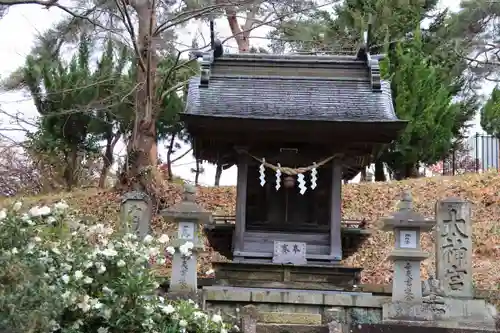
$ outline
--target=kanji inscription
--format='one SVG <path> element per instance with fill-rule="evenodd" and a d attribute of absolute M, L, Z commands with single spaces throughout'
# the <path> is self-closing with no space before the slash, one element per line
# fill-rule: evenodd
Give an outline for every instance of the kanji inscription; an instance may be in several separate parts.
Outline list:
<path fill-rule="evenodd" d="M 438 278 L 442 283 L 442 287 L 446 296 L 472 297 L 472 246 L 470 218 L 470 211 L 466 202 L 462 202 L 451 204 L 444 202 L 438 209 L 438 219 L 436 257 Z"/>
<path fill-rule="evenodd" d="M 190 222 L 179 222 L 178 237 L 180 239 L 194 239 L 195 237 L 195 228 L 194 223 Z"/>
<path fill-rule="evenodd" d="M 274 241 L 274 249 L 273 262 L 285 264 L 289 263 L 294 264 L 304 264 L 307 262 L 306 257 L 306 244 L 299 242 L 288 242 Z"/>
<path fill-rule="evenodd" d="M 400 233 L 400 242 L 399 247 L 402 248 L 409 248 L 416 249 L 417 247 L 418 240 L 417 239 L 417 232 L 414 230 L 401 230 Z"/>
<path fill-rule="evenodd" d="M 404 297 L 405 301 L 413 301 L 415 298 L 415 296 L 412 289 L 413 287 L 413 283 L 412 266 L 411 262 L 407 262 L 404 267 L 405 271 L 405 284 Z"/>

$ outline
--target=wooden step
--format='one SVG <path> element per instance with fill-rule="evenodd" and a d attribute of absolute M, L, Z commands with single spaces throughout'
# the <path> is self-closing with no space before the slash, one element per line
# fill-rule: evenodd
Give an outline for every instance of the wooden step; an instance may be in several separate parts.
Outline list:
<path fill-rule="evenodd" d="M 329 333 L 328 326 L 326 325 L 314 325 L 292 324 L 257 324 L 256 333 Z"/>

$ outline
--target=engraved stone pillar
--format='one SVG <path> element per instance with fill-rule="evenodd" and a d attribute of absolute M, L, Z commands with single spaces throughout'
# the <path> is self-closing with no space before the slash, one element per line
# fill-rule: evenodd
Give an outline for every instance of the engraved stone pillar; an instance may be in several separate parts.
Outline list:
<path fill-rule="evenodd" d="M 176 223 L 178 227 L 177 237 L 171 242 L 171 246 L 174 246 L 176 250 L 173 256 L 172 269 L 169 292 L 176 297 L 180 297 L 184 298 L 191 297 L 197 290 L 197 252 L 203 249 L 203 245 L 199 236 L 199 224 L 208 223 L 211 217 L 210 213 L 206 211 L 195 203 L 195 187 L 190 185 L 185 185 L 184 192 L 184 196 L 182 202 L 164 210 L 161 213 L 165 220 Z M 185 247 L 188 242 L 192 244 L 191 255 L 187 256 L 181 253 L 181 247 Z"/>
<path fill-rule="evenodd" d="M 443 290 L 445 296 L 452 297 L 468 298 L 472 299 L 474 296 L 472 276 L 472 239 L 471 208 L 469 203 L 460 199 L 452 198 L 448 198 L 437 203 L 436 208 L 436 217 L 437 221 L 436 236 L 436 269 L 437 279 L 441 282 Z"/>
<path fill-rule="evenodd" d="M 410 192 L 406 191 L 402 194 L 402 199 L 398 207 L 398 211 L 389 217 L 384 219 L 383 231 L 393 231 L 395 235 L 395 248 L 389 258 L 394 261 L 394 272 L 392 292 L 392 302 L 418 302 L 422 300 L 422 295 L 420 269 L 420 262 L 427 258 L 428 254 L 421 250 L 420 241 L 420 235 L 422 231 L 430 231 L 435 224 L 435 221 L 427 219 L 413 210 Z"/>
<path fill-rule="evenodd" d="M 242 333 L 256 333 L 257 329 L 257 323 L 259 314 L 257 309 L 255 306 L 251 305 L 247 305 L 245 306 L 244 306 L 242 311 L 241 326 L 240 324 Z"/>
<path fill-rule="evenodd" d="M 121 203 L 120 212 L 121 230 L 127 233 L 136 233 L 140 239 L 144 238 L 150 231 L 150 227 L 152 215 L 151 202 L 149 196 L 143 192 L 134 191 L 132 192 L 127 192 L 123 197 Z"/>

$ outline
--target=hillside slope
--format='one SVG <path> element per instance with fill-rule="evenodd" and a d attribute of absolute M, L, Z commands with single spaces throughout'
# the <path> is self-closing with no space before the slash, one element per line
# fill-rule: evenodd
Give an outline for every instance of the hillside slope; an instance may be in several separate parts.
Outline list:
<path fill-rule="evenodd" d="M 366 219 L 371 221 L 369 227 L 374 229 L 374 234 L 356 254 L 346 260 L 345 264 L 351 266 L 359 266 L 364 268 L 362 279 L 364 283 L 389 283 L 392 275 L 391 262 L 386 259 L 394 244 L 392 234 L 378 231 L 376 221 L 381 217 L 392 213 L 395 209 L 401 193 L 405 189 L 410 189 L 413 196 L 415 209 L 428 217 L 434 217 L 434 209 L 436 201 L 450 196 L 466 199 L 473 203 L 474 261 L 474 277 L 476 286 L 482 289 L 498 289 L 500 285 L 500 225 L 497 221 L 500 217 L 500 175 L 493 173 L 481 174 L 474 174 L 452 177 L 437 177 L 386 183 L 346 184 L 343 189 L 343 217 L 349 219 Z M 22 199 L 28 204 L 51 203 L 63 198 L 74 208 L 80 210 L 82 214 L 87 215 L 105 222 L 116 222 L 119 210 L 120 194 L 109 191 L 98 191 L 94 189 L 53 195 L 27 198 Z M 212 212 L 233 214 L 235 197 L 235 190 L 232 186 L 218 188 L 199 188 L 197 201 Z M 164 188 L 164 205 L 169 205 L 180 200 L 182 189 L 177 185 L 170 184 Z M 165 223 L 156 215 L 153 222 L 154 233 L 171 232 L 173 226 Z M 204 272 L 209 269 L 211 259 L 218 255 L 209 251 L 200 258 L 200 271 Z M 431 234 L 424 234 L 422 241 L 424 249 L 433 255 L 433 240 Z M 422 264 L 425 276 L 433 264 L 433 256 Z M 9 200 L 2 203 L 8 204 Z"/>

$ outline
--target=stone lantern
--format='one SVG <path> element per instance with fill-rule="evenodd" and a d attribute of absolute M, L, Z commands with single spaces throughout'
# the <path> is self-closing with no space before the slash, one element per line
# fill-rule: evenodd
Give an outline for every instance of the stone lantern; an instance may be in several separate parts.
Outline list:
<path fill-rule="evenodd" d="M 174 222 L 177 226 L 177 237 L 173 237 L 171 244 L 175 249 L 172 264 L 172 269 L 169 292 L 181 297 L 191 297 L 197 290 L 197 252 L 203 249 L 203 244 L 201 240 L 199 225 L 208 223 L 211 218 L 211 214 L 195 203 L 195 197 L 196 189 L 193 185 L 185 184 L 183 199 L 180 203 L 161 211 L 161 214 L 167 222 Z M 182 251 L 188 250 L 189 255 L 185 255 Z"/>
<path fill-rule="evenodd" d="M 428 254 L 422 251 L 420 243 L 420 236 L 421 232 L 430 231 L 436 223 L 434 220 L 427 219 L 413 210 L 411 194 L 407 190 L 402 194 L 402 199 L 398 207 L 398 211 L 383 220 L 383 231 L 393 231 L 395 235 L 395 248 L 389 257 L 394 263 L 394 273 L 392 291 L 392 302 L 417 302 L 422 300 L 422 291 L 420 269 L 420 262 L 427 258 Z"/>

